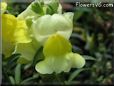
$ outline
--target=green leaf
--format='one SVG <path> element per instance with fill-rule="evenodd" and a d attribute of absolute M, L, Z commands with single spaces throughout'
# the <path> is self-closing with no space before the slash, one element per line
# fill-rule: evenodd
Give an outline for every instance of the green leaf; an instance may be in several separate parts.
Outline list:
<path fill-rule="evenodd" d="M 13 86 L 15 83 L 15 81 L 13 77 L 11 76 L 9 76 L 10 81 Z"/>
<path fill-rule="evenodd" d="M 76 21 L 82 16 L 84 12 L 82 11 L 78 11 L 74 13 L 74 20 Z"/>
<path fill-rule="evenodd" d="M 86 59 L 84 60 L 94 60 L 95 62 L 96 59 L 94 57 L 86 55 L 84 55 L 82 56 Z"/>
<path fill-rule="evenodd" d="M 38 14 L 43 15 L 44 13 L 43 9 L 43 5 L 41 3 L 35 2 L 34 5 L 33 3 L 31 7 L 34 12 Z"/>
<path fill-rule="evenodd" d="M 44 59 L 43 51 L 43 47 L 41 47 L 41 48 L 37 50 L 36 54 L 35 54 L 32 62 L 32 66 L 35 66 L 37 62 L 43 59 Z"/>
<path fill-rule="evenodd" d="M 20 83 L 21 79 L 21 65 L 19 64 L 18 63 L 15 69 L 15 83 L 18 84 Z"/>
<path fill-rule="evenodd" d="M 73 72 L 70 76 L 68 80 L 68 84 L 69 83 L 75 78 L 83 71 L 88 70 L 88 68 L 81 68 L 83 69 L 79 69 Z"/>
<path fill-rule="evenodd" d="M 47 10 L 46 13 L 48 14 L 52 14 L 57 13 L 58 7 L 59 7 L 59 3 L 57 2 L 53 2 L 51 3 L 47 6 Z"/>
<path fill-rule="evenodd" d="M 52 8 L 48 6 L 47 5 L 46 14 L 48 14 L 52 15 L 54 13 Z"/>
<path fill-rule="evenodd" d="M 27 82 L 31 82 L 30 81 L 35 79 L 39 77 L 38 73 L 36 74 L 33 75 L 33 76 L 26 79 L 21 82 L 22 85 L 27 84 L 29 83 Z"/>

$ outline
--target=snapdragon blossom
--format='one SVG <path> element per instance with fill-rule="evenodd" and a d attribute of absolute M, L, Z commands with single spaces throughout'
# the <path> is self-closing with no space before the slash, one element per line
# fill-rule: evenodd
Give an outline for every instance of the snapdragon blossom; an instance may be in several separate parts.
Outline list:
<path fill-rule="evenodd" d="M 83 67 L 85 63 L 85 59 L 80 55 L 76 53 L 73 53 L 72 51 L 72 47 L 69 41 L 62 36 L 58 34 L 53 34 L 55 35 L 50 36 L 47 41 L 46 41 L 44 45 L 43 52 L 45 57 L 44 60 L 37 63 L 35 68 L 36 68 L 37 71 L 42 74 L 60 73 L 63 72 L 69 72 L 71 68 L 81 68 Z"/>
<path fill-rule="evenodd" d="M 27 43 L 31 41 L 30 36 L 28 34 L 28 28 L 26 24 L 25 20 L 18 20 L 14 15 L 10 14 L 4 14 L 5 10 L 7 9 L 7 5 L 4 6 L 6 6 L 5 9 L 3 6 L 2 11 L 3 11 L 1 16 L 2 20 L 2 47 L 3 45 L 2 50 L 3 54 L 5 54 L 5 57 L 9 57 L 11 54 L 12 56 L 12 54 L 15 50 L 15 48 L 16 44 L 21 43 Z M 1 2 L 4 3 L 6 2 Z M 4 12 L 3 10 L 4 9 Z"/>

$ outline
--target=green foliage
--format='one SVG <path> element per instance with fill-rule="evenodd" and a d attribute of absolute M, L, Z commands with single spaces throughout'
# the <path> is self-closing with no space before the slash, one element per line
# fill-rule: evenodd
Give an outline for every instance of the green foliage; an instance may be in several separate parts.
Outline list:
<path fill-rule="evenodd" d="M 41 4 L 37 2 L 35 2 L 32 6 L 32 10 L 36 13 L 41 15 L 45 14 L 44 13 L 42 6 L 45 5 L 43 3 Z"/>

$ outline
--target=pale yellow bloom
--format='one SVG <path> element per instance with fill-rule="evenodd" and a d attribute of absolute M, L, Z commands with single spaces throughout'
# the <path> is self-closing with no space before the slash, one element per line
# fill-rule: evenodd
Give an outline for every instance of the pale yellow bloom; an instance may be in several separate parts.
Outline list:
<path fill-rule="evenodd" d="M 37 52 L 37 50 L 42 46 L 34 39 L 32 39 L 32 41 L 28 43 L 21 43 L 17 44 L 17 46 L 15 50 L 15 53 L 20 53 L 21 55 L 19 59 L 18 58 L 18 63 L 24 64 L 29 63 L 33 60 L 34 57 Z"/>
<path fill-rule="evenodd" d="M 48 37 L 56 33 L 61 35 L 67 39 L 69 39 L 73 29 L 73 21 L 72 23 L 73 19 L 73 13 L 66 13 L 62 14 L 57 14 L 49 15 L 45 15 L 37 19 L 36 18 L 36 22 L 35 20 L 32 25 L 33 35 L 37 40 L 39 42 L 42 44 L 44 44 Z"/>
<path fill-rule="evenodd" d="M 71 68 L 82 68 L 85 64 L 85 59 L 80 55 L 76 53 L 73 53 L 72 51 L 72 47 L 69 41 L 62 36 L 58 34 L 55 34 L 49 37 L 44 45 L 44 47 L 43 52 L 45 57 L 44 60 L 37 63 L 35 68 L 37 71 L 38 72 L 42 74 L 50 74 L 56 72 L 54 73 L 69 72 Z"/>

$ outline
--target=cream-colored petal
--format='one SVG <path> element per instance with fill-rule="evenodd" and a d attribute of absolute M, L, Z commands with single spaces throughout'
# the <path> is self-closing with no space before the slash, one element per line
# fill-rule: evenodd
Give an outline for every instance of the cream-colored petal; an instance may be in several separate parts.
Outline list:
<path fill-rule="evenodd" d="M 45 60 L 42 61 L 36 64 L 36 68 L 35 66 L 36 71 L 42 74 L 46 74 L 57 73 L 65 72 L 69 72 L 69 71 L 71 67 L 70 63 L 70 59 L 69 59 L 64 56 L 57 57 L 59 56 L 55 57 L 46 57 Z"/>
<path fill-rule="evenodd" d="M 28 9 L 24 10 L 21 14 L 19 14 L 17 18 L 20 19 L 25 19 L 29 17 L 37 16 L 39 14 L 37 14 L 33 11 L 31 6 L 35 3 L 33 2 L 26 8 Z"/>
<path fill-rule="evenodd" d="M 85 59 L 80 55 L 76 53 L 70 53 L 66 55 L 68 56 L 66 57 L 70 58 L 72 66 L 72 68 L 82 68 L 85 64 Z"/>
<path fill-rule="evenodd" d="M 65 15 L 59 14 L 54 14 L 52 15 L 45 15 L 39 18 L 34 22 L 32 26 L 33 30 L 33 34 L 38 41 L 42 43 L 44 43 L 47 39 L 47 38 L 53 34 L 57 33 L 61 35 L 67 39 L 69 39 L 70 36 L 72 32 L 73 27 L 72 22 L 72 21 L 64 16 Z"/>
<path fill-rule="evenodd" d="M 27 63 L 26 62 L 31 62 L 33 59 L 37 51 L 40 47 L 40 44 L 34 40 L 32 42 L 28 43 L 21 43 L 17 44 L 17 46 L 14 53 L 20 53 L 21 54 L 21 58 L 17 61 L 20 63 L 25 63 L 23 62 Z M 25 59 L 23 60 L 25 61 L 21 62 L 23 58 Z M 26 58 L 26 61 L 25 60 Z"/>
<path fill-rule="evenodd" d="M 48 65 L 46 60 L 43 61 L 39 62 L 38 62 L 35 67 L 36 71 L 42 74 L 49 74 L 53 73 L 53 71 L 50 66 L 49 63 Z"/>
<path fill-rule="evenodd" d="M 0 2 L 0 6 L 1 8 L 0 11 L 2 15 L 6 10 L 7 8 L 7 3 L 5 2 Z"/>

